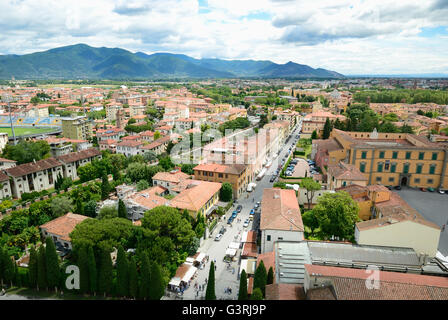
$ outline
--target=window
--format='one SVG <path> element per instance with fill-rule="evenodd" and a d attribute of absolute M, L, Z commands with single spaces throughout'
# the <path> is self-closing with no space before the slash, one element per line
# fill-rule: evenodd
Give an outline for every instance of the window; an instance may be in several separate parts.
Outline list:
<path fill-rule="evenodd" d="M 360 171 L 364 173 L 365 171 L 365 163 L 361 163 L 360 166 Z"/>
<path fill-rule="evenodd" d="M 423 165 L 421 164 L 417 164 L 416 172 L 417 174 L 421 174 L 422 173 L 422 169 Z"/>
<path fill-rule="evenodd" d="M 435 153 L 432 153 L 432 160 L 437 160 L 438 153 L 437 152 L 433 152 Z"/>
<path fill-rule="evenodd" d="M 435 170 L 436 166 L 435 165 L 431 165 L 430 167 L 429 174 L 435 174 Z"/>
<path fill-rule="evenodd" d="M 423 160 L 424 158 L 424 152 L 420 152 L 419 155 L 419 160 Z"/>
<path fill-rule="evenodd" d="M 394 182 L 395 178 L 394 180 L 394 177 L 389 177 L 388 181 L 390 182 Z"/>
<path fill-rule="evenodd" d="M 415 178 L 414 181 L 416 183 L 420 183 L 420 178 Z"/>
<path fill-rule="evenodd" d="M 362 159 L 366 159 L 367 155 L 367 152 L 365 151 L 363 151 L 361 157 Z"/>
<path fill-rule="evenodd" d="M 271 241 L 271 235 L 267 235 L 267 241 Z"/>
<path fill-rule="evenodd" d="M 403 167 L 403 173 L 408 173 L 409 171 L 409 163 L 405 163 Z"/>
<path fill-rule="evenodd" d="M 410 159 L 411 157 L 411 152 L 406 152 L 406 159 Z"/>
<path fill-rule="evenodd" d="M 434 183 L 433 182 L 433 179 L 427 179 L 427 183 L 430 184 Z"/>
<path fill-rule="evenodd" d="M 383 163 L 381 162 L 379 163 L 378 164 L 377 171 L 380 172 L 384 171 L 383 170 Z"/>
<path fill-rule="evenodd" d="M 394 159 L 397 159 L 398 156 L 398 152 L 394 151 L 392 155 L 393 160 Z"/>
<path fill-rule="evenodd" d="M 383 177 L 376 177 L 376 181 L 379 182 L 381 182 L 382 178 Z"/>
<path fill-rule="evenodd" d="M 223 178 L 223 174 L 221 173 L 219 173 L 218 176 L 219 178 Z"/>
<path fill-rule="evenodd" d="M 379 156 L 380 159 L 384 159 L 385 152 L 384 151 L 380 151 Z"/>

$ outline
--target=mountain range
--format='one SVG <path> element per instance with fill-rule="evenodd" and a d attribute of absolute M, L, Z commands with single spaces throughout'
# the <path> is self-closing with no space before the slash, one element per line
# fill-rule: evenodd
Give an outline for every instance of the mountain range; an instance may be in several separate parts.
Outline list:
<path fill-rule="evenodd" d="M 82 44 L 77 44 L 24 55 L 0 55 L 0 79 L 9 79 L 13 76 L 17 79 L 159 79 L 182 78 L 345 78 L 342 74 L 320 68 L 315 69 L 308 66 L 291 62 L 284 64 L 279 64 L 269 61 L 208 59 L 196 59 L 182 54 L 158 53 L 149 55 L 141 52 L 134 53 L 120 48 L 97 48 Z"/>

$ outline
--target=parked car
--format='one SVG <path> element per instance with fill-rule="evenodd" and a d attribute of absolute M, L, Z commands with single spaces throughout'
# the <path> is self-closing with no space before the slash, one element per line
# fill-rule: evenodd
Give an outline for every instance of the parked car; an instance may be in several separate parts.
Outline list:
<path fill-rule="evenodd" d="M 273 175 L 270 180 L 270 183 L 274 182 L 276 178 L 274 175 Z"/>
<path fill-rule="evenodd" d="M 249 218 L 248 220 L 247 218 L 244 222 L 243 227 L 248 227 L 250 222 Z"/>
<path fill-rule="evenodd" d="M 216 241 L 220 241 L 223 235 L 224 234 L 218 233 L 220 234 L 216 235 L 215 240 Z"/>
<path fill-rule="evenodd" d="M 423 192 L 424 192 L 428 191 L 424 188 L 421 188 L 419 189 Z"/>
<path fill-rule="evenodd" d="M 227 222 L 227 224 L 232 224 L 232 223 L 234 219 L 231 217 L 230 217 Z"/>
<path fill-rule="evenodd" d="M 219 230 L 219 234 L 224 234 L 226 232 L 226 228 L 223 226 L 222 225 L 220 232 Z"/>
<path fill-rule="evenodd" d="M 389 189 L 387 190 L 393 190 L 393 187 L 391 186 L 385 186 Z"/>
<path fill-rule="evenodd" d="M 242 205 L 238 205 L 236 209 L 237 212 L 240 213 L 242 209 Z"/>
<path fill-rule="evenodd" d="M 255 214 L 255 210 L 253 209 L 251 209 L 250 214 L 250 215 L 254 215 Z"/>
<path fill-rule="evenodd" d="M 232 218 L 236 218 L 238 214 L 238 211 L 234 210 L 236 211 L 233 211 L 232 216 Z"/>
<path fill-rule="evenodd" d="M 430 192 L 435 192 L 435 189 L 431 187 L 430 187 L 426 189 Z"/>
<path fill-rule="evenodd" d="M 401 190 L 401 186 L 399 185 L 398 185 L 393 188 L 396 190 Z"/>
<path fill-rule="evenodd" d="M 440 189 L 437 191 L 441 194 L 445 194 L 445 191 L 441 189 Z"/>

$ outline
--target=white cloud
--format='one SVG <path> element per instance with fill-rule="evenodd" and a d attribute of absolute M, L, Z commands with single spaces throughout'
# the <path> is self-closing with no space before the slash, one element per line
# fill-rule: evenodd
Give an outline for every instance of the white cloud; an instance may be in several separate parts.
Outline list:
<path fill-rule="evenodd" d="M 447 57 L 448 42 L 441 36 L 423 38 L 418 36 L 423 27 L 430 28 L 447 25 L 448 6 L 444 0 L 415 1 L 411 0 L 300 0 L 208 0 L 206 13 L 200 13 L 199 2 L 195 0 L 95 0 L 62 1 L 54 0 L 9 0 L 0 2 L 0 53 L 28 53 L 76 43 L 86 43 L 93 46 L 120 47 L 133 51 L 182 53 L 197 57 L 206 57 L 230 59 L 251 59 L 270 60 L 280 63 L 291 61 L 351 74 L 372 73 L 395 73 L 448 72 Z M 253 18 L 259 14 L 266 14 L 272 17 L 271 21 Z"/>

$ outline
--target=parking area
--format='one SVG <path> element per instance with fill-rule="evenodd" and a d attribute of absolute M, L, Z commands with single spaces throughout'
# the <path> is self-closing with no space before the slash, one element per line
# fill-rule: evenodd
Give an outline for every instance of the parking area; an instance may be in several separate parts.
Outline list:
<path fill-rule="evenodd" d="M 423 192 L 417 189 L 402 188 L 402 190 L 396 191 L 407 203 L 423 215 L 428 220 L 442 227 L 445 223 L 447 226 L 441 233 L 439 244 L 439 251 L 444 255 L 448 257 L 448 194 L 440 194 L 436 192 Z"/>
<path fill-rule="evenodd" d="M 305 159 L 299 158 L 295 159 L 298 161 L 296 165 L 295 166 L 294 171 L 292 175 L 292 177 L 302 178 L 303 177 L 310 177 L 310 167 L 308 163 Z"/>

